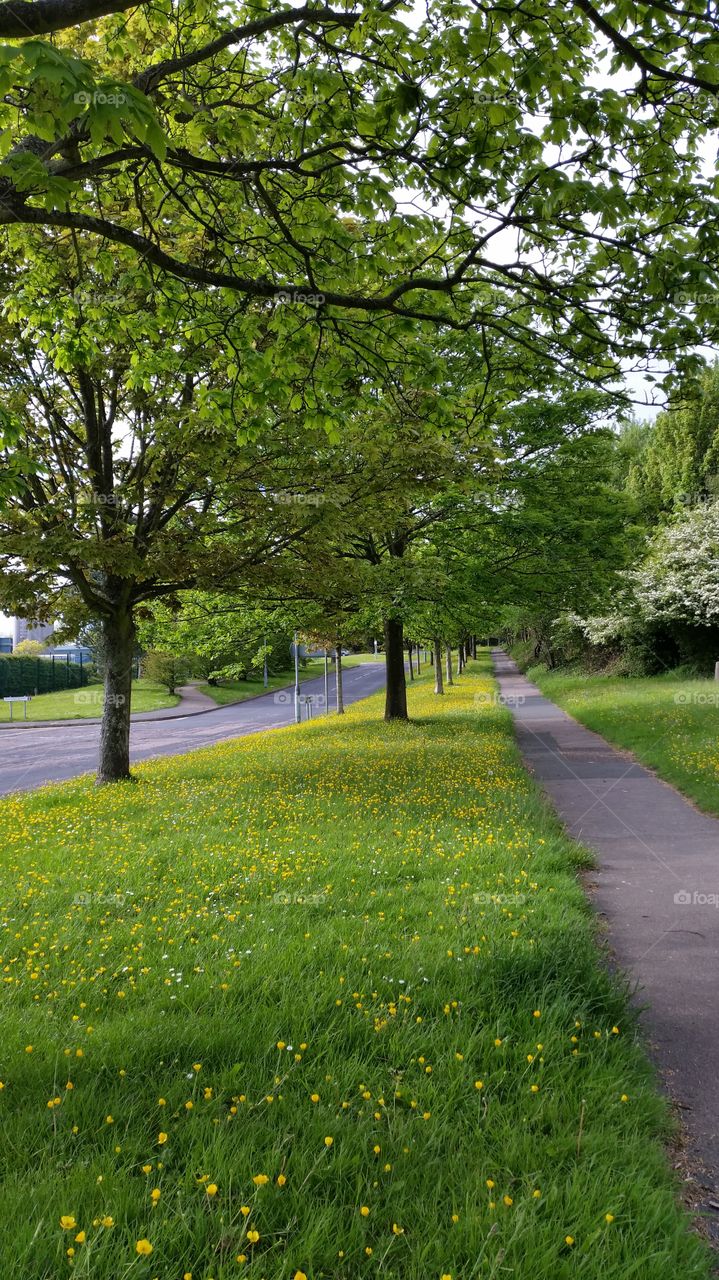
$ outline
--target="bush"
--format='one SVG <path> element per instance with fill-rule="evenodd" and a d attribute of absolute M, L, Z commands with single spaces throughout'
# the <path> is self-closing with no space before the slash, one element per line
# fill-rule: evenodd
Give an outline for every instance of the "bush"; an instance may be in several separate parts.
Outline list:
<path fill-rule="evenodd" d="M 183 684 L 187 678 L 188 672 L 187 659 L 166 651 L 154 650 L 149 650 L 142 659 L 142 666 L 143 674 L 148 678 L 164 685 L 170 694 L 174 695 L 178 685 Z"/>

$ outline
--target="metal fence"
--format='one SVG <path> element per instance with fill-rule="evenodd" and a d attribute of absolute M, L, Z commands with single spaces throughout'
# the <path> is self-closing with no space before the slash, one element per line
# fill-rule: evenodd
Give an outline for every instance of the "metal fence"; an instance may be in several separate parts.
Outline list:
<path fill-rule="evenodd" d="M 0 698 L 7 696 L 35 695 L 62 689 L 83 687 L 89 683 L 90 673 L 87 664 L 71 662 L 69 657 L 56 659 L 54 655 L 46 658 L 38 657 L 15 657 L 0 655 Z"/>

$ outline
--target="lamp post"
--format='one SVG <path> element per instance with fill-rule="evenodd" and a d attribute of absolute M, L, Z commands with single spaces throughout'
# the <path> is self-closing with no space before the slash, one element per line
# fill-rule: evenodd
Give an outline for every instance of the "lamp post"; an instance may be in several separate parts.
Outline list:
<path fill-rule="evenodd" d="M 299 671 L 299 655 L 298 632 L 294 631 L 294 654 L 295 676 L 295 699 L 295 722 L 300 724 L 301 720 L 300 688 Z"/>

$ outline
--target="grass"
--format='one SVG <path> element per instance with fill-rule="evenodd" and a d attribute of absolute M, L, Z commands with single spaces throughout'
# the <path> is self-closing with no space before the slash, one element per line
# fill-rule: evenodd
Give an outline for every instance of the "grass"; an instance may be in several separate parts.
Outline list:
<path fill-rule="evenodd" d="M 212 698 L 219 705 L 226 705 L 242 701 L 266 692 L 286 687 L 294 683 L 294 669 L 289 669 L 283 672 L 269 676 L 267 689 L 265 689 L 262 677 L 245 681 L 229 682 L 214 686 L 204 683 L 198 686 L 201 692 Z M 324 659 L 310 659 L 301 670 L 300 677 L 301 682 L 324 676 Z M 350 655 L 342 659 L 343 670 L 369 662 L 384 662 L 384 653 L 376 655 L 372 654 Z M 330 661 L 329 672 L 331 687 L 331 697 L 334 697 L 334 663 Z"/>
<path fill-rule="evenodd" d="M 31 721 L 94 718 L 102 715 L 104 693 L 102 685 L 96 684 L 77 689 L 61 690 L 39 695 L 27 704 L 27 719 Z M 145 712 L 178 705 L 179 697 L 168 694 L 166 687 L 155 681 L 143 678 L 132 682 L 132 712 Z M 9 721 L 10 705 L 0 701 L 0 723 Z M 23 705 L 19 703 L 13 707 L 13 724 L 23 720 Z"/>
<path fill-rule="evenodd" d="M 368 663 L 379 663 L 383 664 L 385 661 L 385 655 L 383 651 L 376 654 L 369 652 L 364 653 L 343 655 L 342 660 L 342 665 L 343 669 L 347 669 Z M 331 671 L 334 671 L 334 664 L 331 664 Z M 416 657 L 414 661 L 416 668 Z"/>
<path fill-rule="evenodd" d="M 682 679 L 670 674 L 644 678 L 626 678 L 561 674 L 531 667 L 527 673 L 543 692 L 583 724 L 630 752 L 692 799 L 705 811 L 719 815 L 719 683 L 706 679 Z"/>
<path fill-rule="evenodd" d="M 101 1280 L 231 1280 L 475 1280 L 525 1276 L 537 1280 L 707 1280 L 711 1270 L 704 1244 L 688 1229 L 660 1141 L 667 1119 L 621 992 L 599 962 L 592 917 L 575 874 L 585 855 L 562 834 L 519 762 L 507 710 L 474 696 L 494 687 L 484 669 L 473 663 L 459 683 L 436 700 L 428 676 L 409 689 L 413 723 L 383 725 L 380 696 L 355 705 L 345 715 L 138 766 L 138 785 L 98 790 L 89 778 L 0 801 L 3 878 L 3 1035 L 0 1050 L 0 1148 L 5 1159 L 0 1275 L 40 1280 L 73 1275 Z"/>
<path fill-rule="evenodd" d="M 277 689 L 286 687 L 294 683 L 294 669 L 268 676 L 268 685 L 265 689 L 262 676 L 255 679 L 224 683 L 220 685 L 211 685 L 204 683 L 197 685 L 200 691 L 213 699 L 219 705 L 226 705 L 242 701 Z M 323 662 L 311 660 L 301 669 L 300 680 L 302 681 L 314 678 L 323 674 L 324 666 Z"/>

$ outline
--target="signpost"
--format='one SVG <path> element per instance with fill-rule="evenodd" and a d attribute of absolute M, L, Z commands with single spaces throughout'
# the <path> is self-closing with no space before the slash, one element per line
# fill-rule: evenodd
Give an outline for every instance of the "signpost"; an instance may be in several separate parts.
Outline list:
<path fill-rule="evenodd" d="M 13 704 L 18 703 L 23 703 L 24 711 L 23 719 L 27 721 L 27 704 L 33 699 L 28 695 L 21 696 L 12 696 L 3 698 L 3 702 L 10 704 L 10 709 L 9 718 L 12 723 L 13 720 Z"/>
<path fill-rule="evenodd" d="M 294 651 L 295 683 L 294 697 L 295 707 L 295 719 L 296 723 L 301 723 L 300 692 L 299 665 L 299 644 L 297 630 L 294 633 Z"/>

